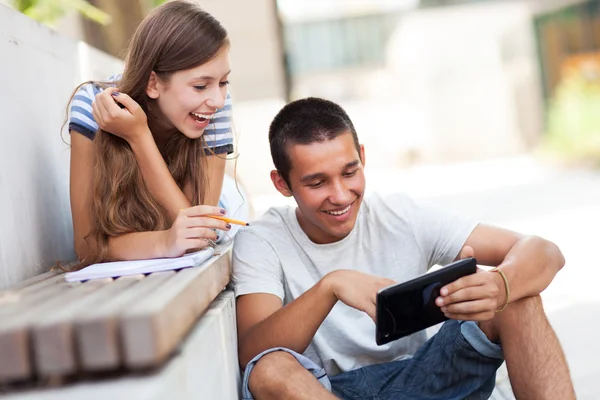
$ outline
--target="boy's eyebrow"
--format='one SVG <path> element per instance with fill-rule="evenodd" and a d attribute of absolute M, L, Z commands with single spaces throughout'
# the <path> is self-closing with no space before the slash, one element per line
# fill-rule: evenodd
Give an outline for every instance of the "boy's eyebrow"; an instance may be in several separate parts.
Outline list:
<path fill-rule="evenodd" d="M 311 174 L 305 176 L 300 179 L 300 182 L 304 182 L 303 183 L 312 181 L 316 179 L 326 177 L 326 174 L 320 172 L 318 173 Z M 346 164 L 343 169 L 344 170 L 358 166 L 360 164 L 360 160 L 356 160 Z"/>

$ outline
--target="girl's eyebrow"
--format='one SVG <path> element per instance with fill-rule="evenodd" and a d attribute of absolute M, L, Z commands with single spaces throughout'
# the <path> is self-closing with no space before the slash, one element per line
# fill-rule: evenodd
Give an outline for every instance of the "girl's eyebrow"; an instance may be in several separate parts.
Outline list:
<path fill-rule="evenodd" d="M 211 76 L 206 76 L 206 75 L 204 76 L 196 77 L 191 80 L 204 80 L 211 81 L 216 80 L 215 78 Z M 230 74 L 231 72 L 231 70 L 228 71 L 228 72 L 223 75 L 224 76 L 226 76 Z"/>

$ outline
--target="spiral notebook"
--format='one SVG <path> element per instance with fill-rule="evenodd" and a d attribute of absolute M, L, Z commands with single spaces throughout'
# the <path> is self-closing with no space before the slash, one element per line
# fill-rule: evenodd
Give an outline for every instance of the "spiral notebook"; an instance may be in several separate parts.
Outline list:
<path fill-rule="evenodd" d="M 208 248 L 176 258 L 167 258 L 143 260 L 113 262 L 99 263 L 91 265 L 78 271 L 72 272 L 65 274 L 65 280 L 68 282 L 83 281 L 92 279 L 107 278 L 114 278 L 122 276 L 141 274 L 145 274 L 162 271 L 173 270 L 191 267 L 196 267 L 200 265 L 210 258 L 214 253 L 214 248 L 208 246 Z"/>

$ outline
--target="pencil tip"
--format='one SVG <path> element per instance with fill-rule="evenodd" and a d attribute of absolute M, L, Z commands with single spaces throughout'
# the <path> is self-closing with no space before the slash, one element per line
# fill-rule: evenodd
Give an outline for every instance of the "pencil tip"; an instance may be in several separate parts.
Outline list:
<path fill-rule="evenodd" d="M 246 223 L 246 226 L 250 226 L 250 224 L 248 223 Z"/>

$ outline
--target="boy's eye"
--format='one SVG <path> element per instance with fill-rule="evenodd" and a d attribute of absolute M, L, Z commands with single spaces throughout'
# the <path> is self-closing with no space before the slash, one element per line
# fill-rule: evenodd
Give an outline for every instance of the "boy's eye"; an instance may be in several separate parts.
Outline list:
<path fill-rule="evenodd" d="M 355 170 L 351 172 L 349 172 L 344 174 L 344 176 L 349 177 L 350 177 L 354 176 L 357 172 L 359 170 Z"/>
<path fill-rule="evenodd" d="M 324 183 L 321 181 L 313 183 L 306 185 L 311 188 L 317 188 L 319 187 Z"/>

